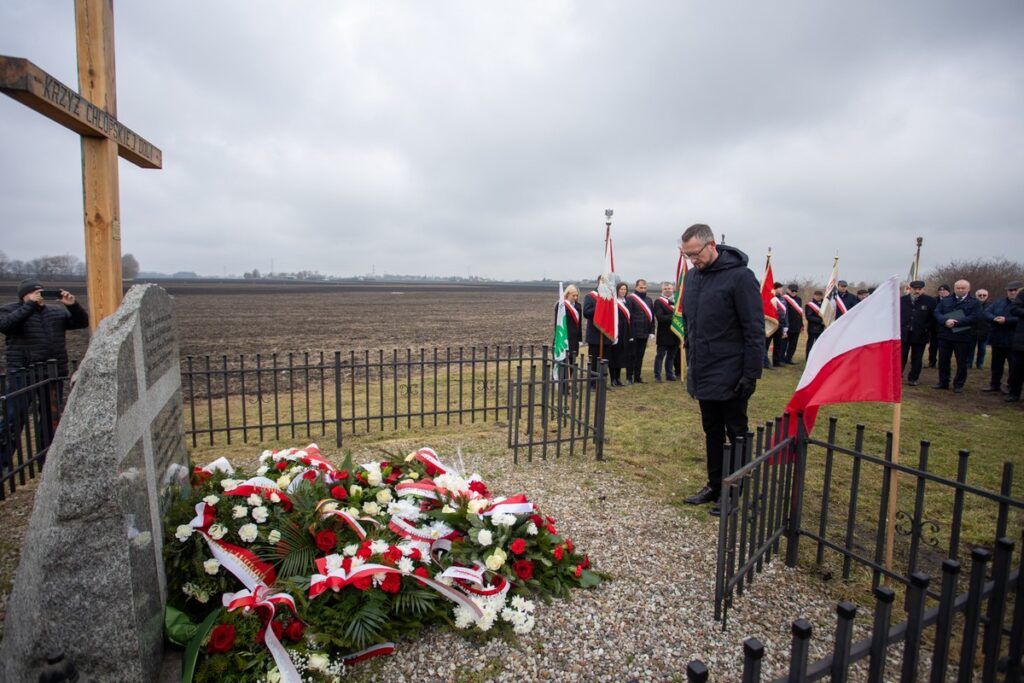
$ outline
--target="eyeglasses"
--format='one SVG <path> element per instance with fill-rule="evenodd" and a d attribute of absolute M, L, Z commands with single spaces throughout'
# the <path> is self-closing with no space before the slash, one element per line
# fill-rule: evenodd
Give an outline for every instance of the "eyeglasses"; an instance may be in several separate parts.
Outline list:
<path fill-rule="evenodd" d="M 705 242 L 701 249 L 694 253 L 689 253 L 683 250 L 682 244 L 679 245 L 680 251 L 687 259 L 692 260 L 700 255 L 710 244 L 710 242 Z"/>

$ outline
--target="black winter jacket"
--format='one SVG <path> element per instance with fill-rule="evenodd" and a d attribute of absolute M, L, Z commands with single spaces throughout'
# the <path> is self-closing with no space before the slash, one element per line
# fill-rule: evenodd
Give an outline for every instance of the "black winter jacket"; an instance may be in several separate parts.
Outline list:
<path fill-rule="evenodd" d="M 816 334 L 820 335 L 825 329 L 824 322 L 820 314 L 813 309 L 810 304 L 813 303 L 820 308 L 824 303 L 824 301 L 819 302 L 813 300 L 804 306 L 807 325 L 807 330 L 808 334 Z"/>
<path fill-rule="evenodd" d="M 686 332 L 684 344 L 687 363 L 687 391 L 697 400 L 727 400 L 736 398 L 735 389 L 741 378 L 755 380 L 761 377 L 764 351 L 764 318 L 758 282 L 753 272 L 747 266 L 747 254 L 731 246 L 718 244 L 718 258 L 704 270 L 693 268 L 688 271 L 684 279 L 683 310 Z"/>
<path fill-rule="evenodd" d="M 963 343 L 968 342 L 974 338 L 974 327 L 979 319 L 983 315 L 980 302 L 969 294 L 961 301 L 957 301 L 957 297 L 953 295 L 940 299 L 935 309 L 934 316 L 938 326 L 938 336 L 940 340 Z M 959 316 L 954 327 L 950 328 L 946 326 L 946 320 L 952 315 Z"/>
<path fill-rule="evenodd" d="M 1006 296 L 996 301 L 984 312 L 991 326 L 989 337 L 990 344 L 995 347 L 1008 347 L 1012 346 L 1015 331 L 1018 326 L 1018 318 L 1010 312 L 1014 303 Z M 1005 322 L 1001 324 L 994 322 L 995 317 L 1005 317 Z"/>
<path fill-rule="evenodd" d="M 656 342 L 658 346 L 679 347 L 679 338 L 672 330 L 671 325 L 674 313 L 674 302 L 659 297 L 654 301 L 653 310 L 657 323 Z"/>
<path fill-rule="evenodd" d="M 1010 314 L 1017 317 L 1018 321 L 1014 333 L 1012 344 L 1013 351 L 1024 351 L 1024 326 L 1021 322 L 1024 318 L 1024 292 L 1020 292 L 1014 300 L 1013 304 L 1010 308 Z"/>
<path fill-rule="evenodd" d="M 88 327 L 89 322 L 88 313 L 79 303 L 69 306 L 53 303 L 40 306 L 33 302 L 20 301 L 0 307 L 0 331 L 6 336 L 6 363 L 8 371 L 23 370 L 55 358 L 61 376 L 66 375 L 68 370 L 68 361 L 66 347 L 66 330 Z"/>
<path fill-rule="evenodd" d="M 650 299 L 646 294 L 642 296 L 635 291 L 626 297 L 626 302 L 630 312 L 631 335 L 635 340 L 647 339 L 648 335 L 653 331 L 654 325 L 652 303 Z M 634 295 L 640 299 L 646 304 L 646 308 L 634 298 Z M 650 312 L 651 317 L 647 318 Z"/>
<path fill-rule="evenodd" d="M 923 294 L 919 296 L 917 301 L 913 303 L 911 294 L 901 296 L 900 302 L 901 342 L 912 344 L 925 344 L 929 341 L 932 331 L 936 324 L 934 313 L 937 302 L 933 297 Z"/>

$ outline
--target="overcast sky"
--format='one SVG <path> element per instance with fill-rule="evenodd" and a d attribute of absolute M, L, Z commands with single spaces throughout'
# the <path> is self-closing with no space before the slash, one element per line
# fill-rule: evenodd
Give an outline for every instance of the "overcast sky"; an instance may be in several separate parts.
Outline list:
<path fill-rule="evenodd" d="M 958 258 L 1004 256 L 1024 261 L 1024 4 L 1020 0 L 867 2 L 618 2 L 541 0 L 534 2 L 175 1 L 115 3 L 118 119 L 163 150 L 164 169 L 147 170 L 119 161 L 123 251 L 134 254 L 145 271 L 193 270 L 203 274 L 311 270 L 332 274 L 394 273 L 527 279 L 591 277 L 601 269 L 605 208 L 612 208 L 616 269 L 625 277 L 667 278 L 674 274 L 677 236 L 691 223 L 704 222 L 748 254 L 759 278 L 770 246 L 777 278 L 826 278 L 837 252 L 841 277 L 859 282 L 908 272 L 916 236 L 924 236 L 922 270 Z M 83 256 L 79 137 L 10 98 L 0 97 L 0 250 L 17 260 L 61 252 Z M 0 54 L 25 58 L 77 89 L 73 2 L 0 1 Z"/>

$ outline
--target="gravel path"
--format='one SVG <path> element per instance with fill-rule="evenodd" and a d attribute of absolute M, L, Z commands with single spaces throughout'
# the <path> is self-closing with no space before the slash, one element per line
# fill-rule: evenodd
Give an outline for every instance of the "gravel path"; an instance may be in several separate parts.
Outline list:
<path fill-rule="evenodd" d="M 504 494 L 523 492 L 558 522 L 559 529 L 590 555 L 597 568 L 612 575 L 613 580 L 589 591 L 576 590 L 570 599 L 538 604 L 535 630 L 510 642 L 498 637 L 484 642 L 436 629 L 410 641 L 399 643 L 394 656 L 376 660 L 352 671 L 356 680 L 527 681 L 684 681 L 687 662 L 699 658 L 710 668 L 712 681 L 739 681 L 742 671 L 742 640 L 755 635 L 765 644 L 764 679 L 780 674 L 788 659 L 791 620 L 802 616 L 816 626 L 812 658 L 828 653 L 836 602 L 827 596 L 820 579 L 785 567 L 778 558 L 731 608 L 727 633 L 712 617 L 717 523 L 704 509 L 678 509 L 657 500 L 644 500 L 638 485 L 620 479 L 613 465 L 577 458 L 515 466 L 510 462 L 464 456 L 467 472 L 481 471 L 493 491 Z"/>

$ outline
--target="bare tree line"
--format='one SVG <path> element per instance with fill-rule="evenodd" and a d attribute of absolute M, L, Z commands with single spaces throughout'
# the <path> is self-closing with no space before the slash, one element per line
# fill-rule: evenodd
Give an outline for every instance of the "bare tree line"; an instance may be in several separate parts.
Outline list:
<path fill-rule="evenodd" d="M 86 265 L 84 261 L 76 256 L 69 254 L 40 256 L 26 261 L 8 258 L 4 251 L 0 251 L 0 280 L 16 280 L 33 277 L 43 280 L 54 279 L 75 279 L 84 278 L 86 274 Z M 139 269 L 138 260 L 131 254 L 123 254 L 122 259 L 122 276 L 126 279 L 131 279 L 137 276 Z"/>

